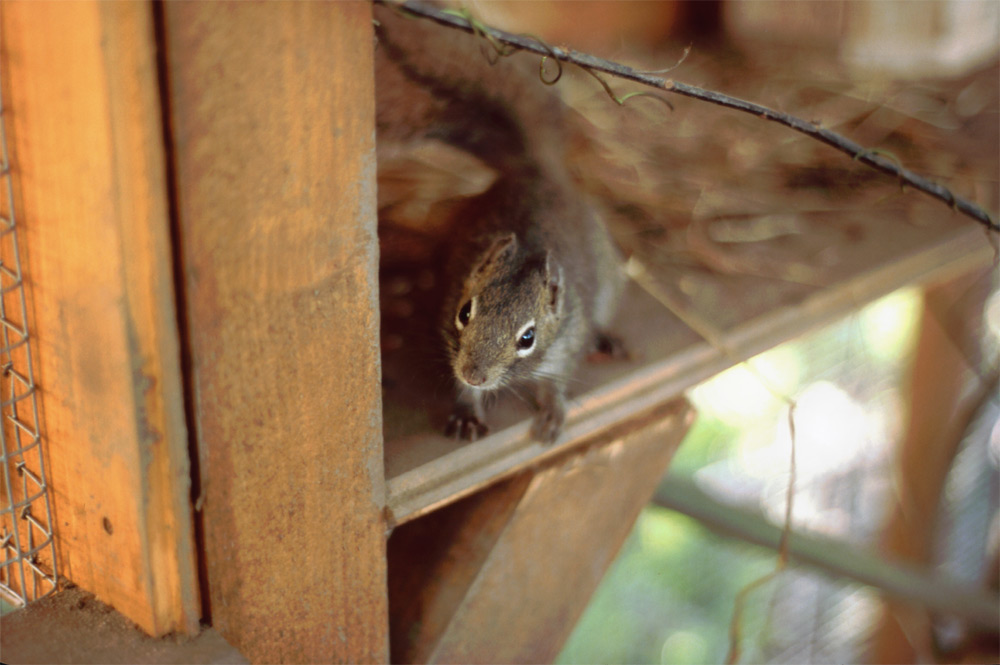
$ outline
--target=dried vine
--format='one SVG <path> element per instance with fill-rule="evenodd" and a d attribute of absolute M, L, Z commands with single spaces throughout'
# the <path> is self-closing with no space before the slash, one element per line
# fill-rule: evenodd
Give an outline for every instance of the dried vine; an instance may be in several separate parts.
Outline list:
<path fill-rule="evenodd" d="M 623 103 L 629 96 L 618 98 L 600 77 L 599 72 L 635 82 L 667 92 L 678 94 L 747 113 L 778 123 L 828 145 L 848 155 L 854 160 L 899 179 L 901 184 L 912 187 L 944 202 L 957 211 L 977 221 L 991 232 L 1000 233 L 1000 225 L 979 205 L 955 194 L 947 187 L 927 179 L 905 168 L 879 150 L 866 148 L 839 134 L 797 117 L 751 102 L 656 75 L 652 72 L 639 71 L 625 65 L 567 48 L 551 46 L 532 36 L 509 33 L 486 25 L 463 12 L 436 8 L 411 0 L 372 0 L 377 4 L 389 6 L 415 17 L 431 20 L 443 26 L 481 36 L 494 46 L 499 55 L 508 55 L 515 51 L 525 51 L 580 67 L 598 79 L 616 102 Z"/>

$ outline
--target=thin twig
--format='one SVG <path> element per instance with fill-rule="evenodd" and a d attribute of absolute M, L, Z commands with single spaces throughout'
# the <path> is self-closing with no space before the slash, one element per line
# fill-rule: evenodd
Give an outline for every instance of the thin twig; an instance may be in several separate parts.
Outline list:
<path fill-rule="evenodd" d="M 778 576 L 786 567 L 789 560 L 789 544 L 792 531 L 793 502 L 795 493 L 796 471 L 796 433 L 794 421 L 794 412 L 796 405 L 793 399 L 780 395 L 788 405 L 787 415 L 791 446 L 788 483 L 785 514 L 778 547 L 778 559 L 774 569 L 745 585 L 737 594 L 734 600 L 734 608 L 729 627 L 729 650 L 727 656 L 727 665 L 734 665 L 740 662 L 742 654 L 742 619 L 747 597 L 754 591 Z M 759 378 L 765 386 L 771 389 L 768 383 L 758 374 Z"/>
<path fill-rule="evenodd" d="M 738 663 L 742 654 L 742 620 L 747 597 L 754 591 L 779 575 L 787 566 L 790 552 L 789 543 L 793 528 L 793 512 L 797 473 L 795 411 L 798 403 L 776 387 L 747 360 L 742 359 L 736 349 L 727 344 L 722 334 L 695 312 L 687 310 L 673 295 L 658 285 L 640 259 L 634 254 L 626 263 L 626 273 L 683 322 L 687 326 L 729 359 L 734 365 L 743 364 L 772 395 L 787 405 L 787 420 L 790 437 L 789 471 L 784 518 L 778 546 L 778 557 L 775 567 L 767 573 L 755 579 L 740 589 L 734 600 L 734 607 L 729 626 L 729 649 L 726 663 L 730 665 Z"/>
<path fill-rule="evenodd" d="M 743 587 L 737 594 L 734 601 L 734 610 L 729 628 L 729 649 L 726 660 L 727 665 L 736 665 L 740 661 L 742 654 L 742 615 L 745 607 L 746 599 L 753 591 L 769 582 L 780 574 L 783 566 L 780 562 L 778 567 L 752 581 Z"/>
<path fill-rule="evenodd" d="M 949 189 L 898 165 L 875 150 L 869 149 L 841 135 L 789 114 L 718 92 L 701 88 L 636 70 L 628 66 L 570 49 L 550 46 L 530 36 L 514 34 L 475 22 L 471 22 L 458 13 L 431 7 L 415 1 L 372 0 L 377 4 L 391 6 L 417 17 L 428 19 L 447 27 L 481 35 L 493 41 L 515 48 L 576 65 L 592 73 L 601 72 L 648 86 L 751 114 L 783 125 L 839 150 L 859 162 L 897 178 L 903 183 L 947 203 L 950 207 L 982 224 L 990 231 L 1000 232 L 1000 225 L 980 206 L 955 194 Z"/>

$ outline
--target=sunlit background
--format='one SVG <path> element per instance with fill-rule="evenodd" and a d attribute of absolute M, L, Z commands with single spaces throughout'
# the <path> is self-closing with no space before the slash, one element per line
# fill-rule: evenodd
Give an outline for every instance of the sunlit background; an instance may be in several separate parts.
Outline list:
<path fill-rule="evenodd" d="M 794 528 L 829 535 L 872 550 L 894 497 L 890 463 L 904 420 L 904 385 L 921 315 L 920 292 L 911 288 L 890 295 L 834 325 L 763 354 L 704 383 L 690 393 L 700 415 L 673 462 L 663 486 L 688 478 L 712 497 L 727 504 L 759 509 L 777 526 L 783 521 L 790 456 L 787 397 L 795 401 L 797 477 L 794 505 Z M 654 505 L 646 508 L 558 659 L 562 663 L 721 663 L 726 659 L 735 596 L 743 586 L 776 567 L 776 551 L 716 534 L 689 516 Z M 870 588 L 807 566 L 794 564 L 749 597 L 742 621 L 744 662 L 862 662 L 882 608 L 879 594 Z M 994 401 L 989 448 L 986 437 L 968 440 L 952 470 L 967 473 L 960 485 L 982 509 L 965 515 L 960 534 L 942 535 L 941 563 L 969 577 L 980 571 L 991 508 L 997 502 L 999 437 Z M 987 309 L 994 345 L 1000 336 L 1000 297 L 994 294 Z M 948 502 L 963 501 L 962 493 L 953 491 Z"/>

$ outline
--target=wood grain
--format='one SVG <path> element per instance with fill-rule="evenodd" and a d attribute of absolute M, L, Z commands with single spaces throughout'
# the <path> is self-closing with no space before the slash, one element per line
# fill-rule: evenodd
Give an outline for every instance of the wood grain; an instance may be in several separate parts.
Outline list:
<path fill-rule="evenodd" d="M 183 408 L 178 332 L 172 274 L 166 178 L 151 5 L 135 3 L 10 3 L 1 8 L 5 113 L 9 136 L 25 273 L 44 440 L 61 574 L 94 593 L 152 634 L 198 631 L 199 605 L 190 504 L 188 442 Z"/>
<path fill-rule="evenodd" d="M 432 514 L 398 528 L 390 540 L 390 593 L 392 613 L 392 657 L 395 662 L 533 663 L 550 661 L 556 656 L 643 507 L 647 503 L 695 414 L 685 400 L 662 404 L 622 421 L 615 428 L 594 436 L 539 469 L 526 471 Z"/>
<path fill-rule="evenodd" d="M 211 620 L 224 637 L 254 662 L 366 662 L 387 660 L 384 493 L 378 325 L 371 8 L 367 3 L 165 3 L 163 8 L 176 170 L 177 195 L 195 418 L 200 449 L 205 545 Z"/>

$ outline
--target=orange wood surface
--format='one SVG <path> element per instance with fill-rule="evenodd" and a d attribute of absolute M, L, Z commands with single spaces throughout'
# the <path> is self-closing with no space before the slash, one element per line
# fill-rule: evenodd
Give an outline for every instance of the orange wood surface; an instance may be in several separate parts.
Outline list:
<path fill-rule="evenodd" d="M 368 3 L 210 3 L 164 3 L 165 42 L 176 167 L 177 196 L 195 419 L 200 450 L 205 555 L 212 625 L 254 662 L 367 662 L 387 659 L 388 629 L 385 571 L 384 483 L 378 334 L 372 17 Z"/>
<path fill-rule="evenodd" d="M 3 50 L 4 115 L 10 141 L 15 203 L 18 212 L 44 442 L 61 574 L 108 602 L 152 634 L 197 631 L 199 608 L 189 489 L 188 444 L 182 398 L 178 333 L 171 266 L 166 177 L 151 4 L 86 2 L 60 3 L 6 2 L 0 10 Z"/>
<path fill-rule="evenodd" d="M 644 505 L 648 502 L 695 415 L 685 400 L 658 405 L 584 441 L 572 450 L 534 470 L 528 470 L 461 501 L 398 528 L 390 540 L 390 593 L 392 613 L 392 661 L 397 662 L 531 663 L 551 661 L 557 655 Z"/>
<path fill-rule="evenodd" d="M 996 385 L 989 379 L 974 378 L 981 342 L 977 339 L 981 326 L 985 302 L 992 282 L 991 269 L 973 271 L 946 282 L 927 286 L 924 295 L 924 309 L 909 379 L 909 411 L 905 434 L 900 443 L 894 471 L 895 502 L 882 534 L 882 550 L 896 559 L 924 566 L 932 566 L 938 513 L 947 476 L 966 429 L 976 410 Z M 915 662 L 933 651 L 929 613 L 923 609 L 898 603 L 886 604 L 879 630 L 873 642 L 872 663 Z"/>

